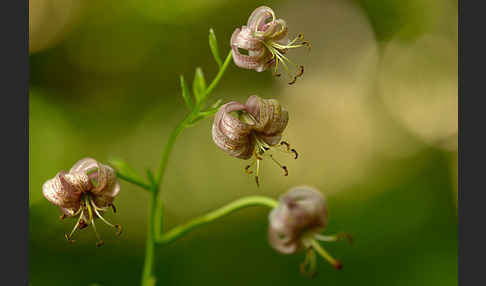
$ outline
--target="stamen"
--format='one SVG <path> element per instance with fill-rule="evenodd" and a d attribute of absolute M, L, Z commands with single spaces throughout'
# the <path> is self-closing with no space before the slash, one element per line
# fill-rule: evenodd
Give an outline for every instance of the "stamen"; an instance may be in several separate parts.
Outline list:
<path fill-rule="evenodd" d="M 333 258 L 315 239 L 310 239 L 310 245 L 316 250 L 318 254 L 328 261 L 333 267 L 339 270 L 342 269 L 342 263 L 339 261 Z"/>
<path fill-rule="evenodd" d="M 314 237 L 316 239 L 320 241 L 327 242 L 333 242 L 346 239 L 351 245 L 353 242 L 352 236 L 350 234 L 346 233 L 339 233 L 337 234 L 328 236 L 328 235 L 315 234 Z"/>
<path fill-rule="evenodd" d="M 65 238 L 71 243 L 74 243 L 75 241 L 76 240 L 72 240 L 72 237 L 75 232 L 78 228 L 82 219 L 83 215 L 83 211 L 81 211 L 81 214 L 78 219 L 75 225 L 70 234 L 65 234 Z"/>
<path fill-rule="evenodd" d="M 314 251 L 312 248 L 308 248 L 306 252 L 305 260 L 301 263 L 300 268 L 301 274 L 310 277 L 314 277 L 316 273 L 315 271 L 316 265 L 316 256 Z"/>
<path fill-rule="evenodd" d="M 304 67 L 302 65 L 299 67 L 299 71 L 297 75 L 295 75 L 292 81 L 287 84 L 291 85 L 294 84 L 296 82 L 297 78 L 301 77 L 303 75 L 304 71 Z"/>
<path fill-rule="evenodd" d="M 248 164 L 245 168 L 245 172 L 248 174 L 252 174 L 254 172 L 248 169 L 250 168 L 252 164 L 249 165 Z"/>
<path fill-rule="evenodd" d="M 298 155 L 299 156 L 296 150 L 295 149 L 291 149 L 291 152 L 295 154 L 295 158 L 293 159 L 298 159 Z"/>
<path fill-rule="evenodd" d="M 284 166 L 279 162 L 270 154 L 271 155 L 269 155 L 273 162 L 275 162 L 279 167 L 283 169 L 285 173 L 284 172 L 284 176 L 288 176 L 288 170 L 286 166 Z"/>
<path fill-rule="evenodd" d="M 104 243 L 101 239 L 98 233 L 94 222 L 94 218 L 91 205 L 87 200 L 89 199 L 85 198 L 86 207 L 87 207 L 89 215 L 89 219 L 93 228 L 95 235 L 97 239 L 97 243 L 96 246 L 99 247 L 103 245 Z"/>
<path fill-rule="evenodd" d="M 92 200 L 89 200 L 90 203 L 94 206 L 94 210 L 97 216 L 106 224 L 111 227 L 115 228 L 117 231 L 117 233 L 116 233 L 118 236 L 122 234 L 121 233 L 122 229 L 120 225 L 114 225 L 107 220 L 100 214 L 95 206 L 96 206 Z"/>
<path fill-rule="evenodd" d="M 67 216 L 66 214 L 62 214 L 59 218 L 60 220 L 64 220 Z"/>
<path fill-rule="evenodd" d="M 117 212 L 117 210 L 114 204 L 110 204 L 111 209 L 112 207 L 113 213 L 115 213 Z"/>
<path fill-rule="evenodd" d="M 285 141 L 281 141 L 280 144 L 281 145 L 285 145 L 287 147 L 287 151 L 290 151 L 290 144 Z"/>
<path fill-rule="evenodd" d="M 256 173 L 255 180 L 258 188 L 260 186 L 259 181 L 259 174 L 260 166 L 260 162 L 262 159 L 263 158 L 255 157 L 257 158 L 256 164 L 257 164 L 256 169 Z"/>

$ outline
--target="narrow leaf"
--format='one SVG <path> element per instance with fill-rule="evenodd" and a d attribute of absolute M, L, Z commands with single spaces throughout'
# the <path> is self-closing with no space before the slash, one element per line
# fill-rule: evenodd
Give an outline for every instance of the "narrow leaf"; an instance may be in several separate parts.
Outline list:
<path fill-rule="evenodd" d="M 193 109 L 194 105 L 189 89 L 184 79 L 183 75 L 180 75 L 180 82 L 181 86 L 182 94 L 183 97 L 187 107 L 191 110 Z"/>
<path fill-rule="evenodd" d="M 219 67 L 221 68 L 222 64 L 222 61 L 219 52 L 216 36 L 213 29 L 211 28 L 209 31 L 209 43 L 210 49 L 215 60 Z"/>
<path fill-rule="evenodd" d="M 194 78 L 193 87 L 193 92 L 197 102 L 199 103 L 203 99 L 206 88 L 206 83 L 202 69 L 199 66 L 196 70 Z"/>

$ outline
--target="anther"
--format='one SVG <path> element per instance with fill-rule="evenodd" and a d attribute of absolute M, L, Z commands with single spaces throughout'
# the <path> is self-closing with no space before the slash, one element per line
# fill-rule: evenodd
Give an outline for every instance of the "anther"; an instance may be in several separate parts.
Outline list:
<path fill-rule="evenodd" d="M 286 142 L 286 141 L 282 141 L 281 140 L 280 145 L 285 145 L 287 147 L 287 151 L 290 151 L 290 147 L 289 143 Z"/>
<path fill-rule="evenodd" d="M 116 213 L 117 211 L 117 210 L 114 204 L 110 204 L 110 206 L 112 209 L 113 213 Z"/>
<path fill-rule="evenodd" d="M 247 165 L 245 168 L 245 172 L 248 174 L 252 174 L 254 172 L 248 169 L 252 166 L 251 165 Z"/>
<path fill-rule="evenodd" d="M 64 235 L 66 239 L 69 243 L 73 243 L 76 241 L 72 239 L 71 236 L 66 233 L 64 234 L 66 235 Z"/>
<path fill-rule="evenodd" d="M 257 176 L 255 176 L 255 180 L 258 188 L 260 186 L 259 181 L 259 177 Z"/>
<path fill-rule="evenodd" d="M 288 170 L 286 166 L 284 166 L 282 167 L 285 172 L 284 176 L 288 176 Z"/>
<path fill-rule="evenodd" d="M 102 240 L 98 240 L 96 244 L 97 247 L 100 247 L 105 244 L 104 243 Z"/>
<path fill-rule="evenodd" d="M 293 158 L 296 159 L 298 158 L 298 154 L 296 150 L 292 148 L 290 151 L 293 153 L 294 153 L 295 157 Z"/>
<path fill-rule="evenodd" d="M 62 214 L 59 218 L 60 220 L 64 220 L 67 216 L 66 214 Z"/>
<path fill-rule="evenodd" d="M 119 236 L 122 234 L 122 226 L 118 224 L 116 224 L 115 227 L 117 230 L 116 235 Z"/>
<path fill-rule="evenodd" d="M 79 229 L 83 229 L 87 227 L 89 225 L 83 220 L 81 220 L 78 227 Z"/>

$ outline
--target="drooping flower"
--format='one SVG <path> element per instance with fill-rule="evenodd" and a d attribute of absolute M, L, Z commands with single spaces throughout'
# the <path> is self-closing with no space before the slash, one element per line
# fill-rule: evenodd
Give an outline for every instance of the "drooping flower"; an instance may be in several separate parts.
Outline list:
<path fill-rule="evenodd" d="M 248 97 L 247 103 L 243 104 L 233 101 L 225 104 L 221 106 L 215 116 L 212 129 L 212 138 L 216 145 L 230 155 L 237 158 L 246 160 L 253 157 L 252 163 L 245 168 L 246 172 L 250 174 L 254 172 L 249 169 L 256 163 L 256 182 L 259 186 L 259 172 L 261 161 L 264 155 L 268 155 L 274 163 L 284 170 L 286 177 L 288 173 L 287 167 L 279 163 L 273 156 L 270 151 L 271 148 L 283 148 L 285 152 L 294 154 L 296 160 L 298 155 L 295 149 L 291 149 L 289 143 L 280 140 L 288 122 L 288 112 L 276 99 L 263 99 L 255 95 Z"/>
<path fill-rule="evenodd" d="M 97 240 L 97 246 L 101 246 L 103 242 L 100 238 L 95 225 L 95 219 L 98 218 L 111 227 L 117 229 L 117 234 L 121 234 L 121 226 L 112 224 L 101 215 L 110 208 L 116 213 L 116 209 L 113 202 L 121 189 L 114 170 L 109 166 L 102 164 L 91 158 L 85 158 L 80 160 L 73 166 L 69 172 L 61 171 L 53 178 L 45 182 L 42 188 L 43 194 L 48 201 L 59 207 L 62 213 L 61 218 L 72 217 L 77 217 L 77 221 L 73 229 L 70 234 L 64 234 L 67 240 L 73 243 L 72 237 L 77 229 L 82 229 L 91 224 L 95 232 Z"/>
<path fill-rule="evenodd" d="M 273 67 L 275 76 L 281 76 L 278 72 L 279 64 L 282 65 L 292 79 L 288 84 L 293 84 L 297 79 L 303 75 L 304 69 L 302 65 L 298 65 L 294 63 L 288 58 L 285 55 L 289 49 L 304 47 L 310 48 L 310 43 L 303 38 L 303 34 L 300 34 L 292 40 L 288 40 L 287 34 L 288 30 L 285 20 L 276 18 L 274 11 L 270 8 L 262 5 L 253 11 L 248 20 L 247 25 L 236 29 L 233 34 L 230 42 L 232 49 L 232 53 L 235 64 L 241 68 L 250 69 L 261 72 Z M 296 75 L 292 76 L 287 64 L 295 66 L 298 70 Z"/>
<path fill-rule="evenodd" d="M 317 189 L 307 186 L 299 186 L 291 189 L 285 194 L 280 197 L 278 206 L 272 210 L 269 216 L 269 226 L 268 237 L 270 245 L 279 252 L 285 254 L 292 254 L 302 250 L 306 250 L 306 258 L 301 267 L 301 271 L 305 274 L 314 274 L 316 259 L 316 252 L 331 263 L 337 269 L 342 269 L 342 264 L 327 253 L 327 252 L 317 241 L 336 241 L 342 238 L 351 238 L 348 234 L 341 233 L 336 235 L 330 236 L 321 234 L 327 225 L 327 206 L 325 198 Z"/>

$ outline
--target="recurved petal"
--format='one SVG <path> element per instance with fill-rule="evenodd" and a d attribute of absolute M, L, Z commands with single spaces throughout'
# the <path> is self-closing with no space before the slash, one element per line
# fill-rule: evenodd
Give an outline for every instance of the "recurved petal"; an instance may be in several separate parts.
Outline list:
<path fill-rule="evenodd" d="M 98 164 L 99 164 L 95 159 L 87 157 L 87 158 L 80 159 L 78 162 L 76 162 L 70 170 L 69 173 L 76 172 L 85 172 L 90 170 L 94 170 L 98 168 L 99 167 Z"/>
<path fill-rule="evenodd" d="M 250 135 L 252 129 L 252 125 L 246 123 L 235 117 L 230 113 L 234 111 L 245 110 L 245 105 L 233 101 L 221 106 L 215 116 L 212 129 L 212 134 L 213 140 L 217 146 L 231 155 L 238 158 L 247 159 L 251 156 L 255 143 L 253 139 Z"/>
<path fill-rule="evenodd" d="M 101 208 L 105 208 L 111 205 L 113 202 L 115 198 L 119 193 L 120 189 L 120 186 L 118 180 L 114 180 L 116 181 L 109 183 L 103 192 L 95 195 L 94 197 L 94 201 L 97 206 Z"/>
<path fill-rule="evenodd" d="M 232 45 L 232 54 L 234 63 L 240 68 L 251 69 L 255 70 L 259 72 L 266 70 L 271 64 L 272 57 L 265 47 L 262 46 L 260 49 L 252 50 L 248 50 L 248 55 L 241 54 L 239 50 L 237 44 Z M 236 29 L 232 37 L 231 43 L 235 42 L 236 43 L 239 32 L 239 29 Z"/>
<path fill-rule="evenodd" d="M 47 200 L 53 204 L 63 208 L 76 210 L 79 209 L 81 197 L 82 192 L 77 188 L 70 184 L 70 183 L 65 177 L 66 173 L 65 171 L 61 171 L 53 178 L 45 182 L 42 187 L 42 191 L 44 196 Z"/>
<path fill-rule="evenodd" d="M 270 245 L 276 250 L 284 254 L 290 254 L 294 253 L 299 250 L 301 246 L 301 242 L 289 226 L 285 223 L 285 219 L 289 217 L 289 212 L 288 208 L 282 206 L 278 206 L 272 210 L 269 215 L 269 224 L 268 237 Z"/>
<path fill-rule="evenodd" d="M 262 49 L 264 45 L 262 42 L 263 37 L 258 37 L 254 35 L 253 34 L 247 26 L 244 26 L 240 29 L 236 29 L 232 35 L 231 40 L 230 42 L 232 47 L 233 46 L 250 51 L 253 51 Z"/>
<path fill-rule="evenodd" d="M 288 28 L 286 22 L 282 19 L 278 19 L 268 24 L 268 28 L 265 31 L 264 35 L 263 35 L 265 39 L 271 39 L 274 41 L 278 41 L 282 39 L 287 36 Z"/>
<path fill-rule="evenodd" d="M 271 20 L 267 23 L 272 23 L 275 19 L 275 15 L 274 11 L 270 8 L 266 6 L 260 6 L 253 11 L 248 20 L 247 24 L 251 31 L 256 32 L 261 31 L 265 31 L 265 30 L 267 26 L 266 20 L 271 17 Z"/>
<path fill-rule="evenodd" d="M 263 99 L 255 95 L 248 98 L 246 104 L 247 110 L 256 120 L 255 129 L 258 133 L 259 138 L 269 145 L 272 146 L 280 142 L 282 132 L 285 130 L 288 122 L 288 113 L 276 99 Z"/>
<path fill-rule="evenodd" d="M 114 169 L 107 165 L 102 164 L 98 162 L 99 166 L 98 171 L 93 173 L 89 175 L 92 182 L 94 182 L 91 192 L 95 194 L 101 194 L 106 192 L 110 193 L 117 180 L 116 173 Z"/>

